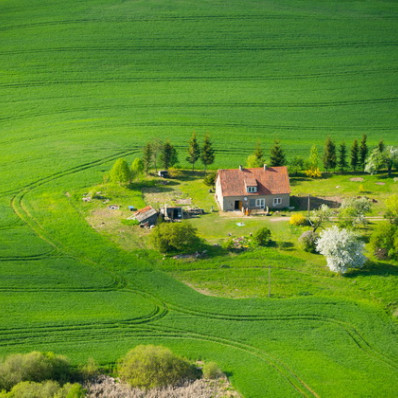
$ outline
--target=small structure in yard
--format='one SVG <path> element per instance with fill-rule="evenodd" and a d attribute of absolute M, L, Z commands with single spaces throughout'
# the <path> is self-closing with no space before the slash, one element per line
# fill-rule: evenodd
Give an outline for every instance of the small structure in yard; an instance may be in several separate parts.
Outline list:
<path fill-rule="evenodd" d="M 164 215 L 166 221 L 167 219 L 173 221 L 178 220 L 182 220 L 184 217 L 184 212 L 182 207 L 170 207 L 166 205 L 159 211 Z"/>
<path fill-rule="evenodd" d="M 140 224 L 141 225 L 150 227 L 151 225 L 155 225 L 156 222 L 158 217 L 158 212 L 151 206 L 146 206 L 146 207 L 135 212 L 134 215 L 135 218 Z"/>
<path fill-rule="evenodd" d="M 138 209 L 134 206 L 130 205 L 129 207 L 128 205 L 128 209 L 131 211 L 135 211 Z"/>
<path fill-rule="evenodd" d="M 224 169 L 218 170 L 216 181 L 216 197 L 220 206 L 223 211 L 233 211 L 239 210 L 246 214 L 258 211 L 265 211 L 271 208 L 276 209 L 288 208 L 290 205 L 290 183 L 286 166 L 272 167 L 265 166 L 258 168 L 244 168 L 240 165 L 238 169 Z"/>
<path fill-rule="evenodd" d="M 107 207 L 111 210 L 119 210 L 120 208 L 120 206 L 116 205 L 110 205 Z"/>
<path fill-rule="evenodd" d="M 159 170 L 158 172 L 158 176 L 164 178 L 169 178 L 169 174 L 167 170 Z"/>

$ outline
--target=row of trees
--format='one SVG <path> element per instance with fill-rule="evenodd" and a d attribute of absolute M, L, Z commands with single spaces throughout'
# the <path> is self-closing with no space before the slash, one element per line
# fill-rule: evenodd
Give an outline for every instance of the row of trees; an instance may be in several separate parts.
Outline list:
<path fill-rule="evenodd" d="M 279 141 L 275 140 L 270 150 L 270 166 L 277 166 L 288 165 L 291 172 L 297 175 L 300 171 L 305 171 L 308 176 L 313 177 L 321 177 L 321 162 L 325 170 L 335 172 L 337 168 L 342 173 L 349 170 L 355 171 L 360 170 L 373 173 L 385 168 L 391 177 L 392 167 L 398 167 L 398 147 L 386 146 L 381 140 L 376 148 L 370 150 L 367 144 L 367 136 L 363 135 L 362 139 L 359 144 L 357 139 L 351 145 L 349 159 L 347 145 L 343 142 L 337 147 L 334 141 L 328 136 L 325 145 L 322 162 L 319 154 L 317 144 L 311 147 L 308 159 L 297 156 L 293 157 L 288 163 L 284 152 Z M 265 163 L 263 150 L 258 142 L 253 153 L 248 156 L 246 164 L 249 168 L 256 167 L 260 167 Z"/>
<path fill-rule="evenodd" d="M 143 150 L 142 160 L 144 165 L 144 170 L 147 175 L 152 167 L 157 171 L 159 166 L 166 170 L 178 164 L 178 159 L 177 152 L 174 146 L 168 141 L 164 143 L 158 140 L 154 140 L 146 144 Z M 186 161 L 192 164 L 192 170 L 194 170 L 196 162 L 200 160 L 204 166 L 205 172 L 209 165 L 213 164 L 215 159 L 215 152 L 213 148 L 213 145 L 208 134 L 205 135 L 203 144 L 201 147 L 194 132 L 188 143 L 188 145 Z"/>

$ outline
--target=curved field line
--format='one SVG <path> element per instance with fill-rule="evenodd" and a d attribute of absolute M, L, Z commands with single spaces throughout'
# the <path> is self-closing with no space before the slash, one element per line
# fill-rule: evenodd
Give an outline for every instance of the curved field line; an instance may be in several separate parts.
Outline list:
<path fill-rule="evenodd" d="M 288 314 L 271 316 L 263 315 L 235 315 L 211 313 L 203 312 L 189 309 L 173 305 L 169 305 L 169 308 L 178 312 L 201 317 L 208 319 L 216 319 L 232 321 L 251 321 L 292 321 L 301 320 L 318 321 L 335 325 L 343 329 L 356 345 L 370 356 L 398 370 L 398 361 L 391 358 L 377 350 L 364 338 L 353 324 L 322 315 L 315 314 L 299 315 L 286 315 Z"/>
<path fill-rule="evenodd" d="M 265 362 L 272 367 L 296 389 L 301 395 L 306 396 L 310 395 L 319 398 L 317 393 L 283 362 L 262 350 L 260 350 L 251 345 L 230 339 L 221 338 L 221 337 L 207 335 L 198 333 L 188 332 L 178 328 L 166 327 L 155 325 L 146 325 L 146 328 L 166 333 L 174 333 L 174 337 L 188 338 L 210 342 L 214 342 L 226 346 L 236 348 Z"/>
<path fill-rule="evenodd" d="M 11 256 L 0 256 L 0 261 L 5 261 L 9 262 L 18 261 L 35 261 L 40 260 L 45 258 L 56 257 L 52 255 L 58 252 L 54 249 L 51 249 L 45 252 L 33 255 L 29 255 Z"/>

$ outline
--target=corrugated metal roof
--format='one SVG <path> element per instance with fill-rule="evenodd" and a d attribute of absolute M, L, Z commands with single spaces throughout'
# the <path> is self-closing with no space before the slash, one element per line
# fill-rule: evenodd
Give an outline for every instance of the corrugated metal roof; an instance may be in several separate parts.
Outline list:
<path fill-rule="evenodd" d="M 142 222 L 154 215 L 158 213 L 157 212 L 152 206 L 146 206 L 145 208 L 141 209 L 134 213 L 135 218 L 140 222 Z"/>

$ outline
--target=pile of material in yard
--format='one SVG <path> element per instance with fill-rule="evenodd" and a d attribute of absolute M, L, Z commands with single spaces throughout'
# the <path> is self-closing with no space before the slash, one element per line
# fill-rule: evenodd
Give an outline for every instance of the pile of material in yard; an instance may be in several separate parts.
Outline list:
<path fill-rule="evenodd" d="M 85 386 L 87 393 L 86 397 L 91 398 L 240 398 L 239 394 L 231 389 L 229 382 L 223 378 L 215 380 L 200 379 L 190 383 L 179 386 L 149 389 L 147 391 L 131 387 L 127 384 L 121 383 L 115 379 L 107 376 L 101 376 L 95 381 Z"/>

